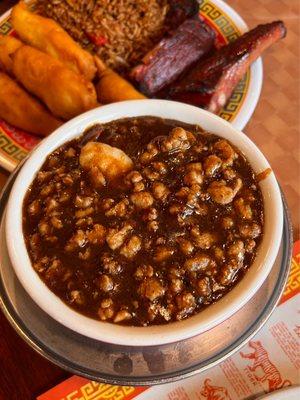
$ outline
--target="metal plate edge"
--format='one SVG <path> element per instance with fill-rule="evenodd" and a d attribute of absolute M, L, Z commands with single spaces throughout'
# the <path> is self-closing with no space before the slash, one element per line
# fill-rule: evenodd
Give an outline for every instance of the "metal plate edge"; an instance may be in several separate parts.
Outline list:
<path fill-rule="evenodd" d="M 104 374 L 100 377 L 95 375 L 92 370 L 83 370 L 68 360 L 58 359 L 53 351 L 47 350 L 46 345 L 28 331 L 28 330 L 23 324 L 21 319 L 14 313 L 8 297 L 5 292 L 1 278 L 0 281 L 0 307 L 11 325 L 21 338 L 32 348 L 45 358 L 62 368 L 74 374 L 78 374 L 87 378 L 105 383 L 120 385 L 131 385 L 136 386 L 153 385 L 173 382 L 177 380 L 187 378 L 204 371 L 218 364 L 236 352 L 259 331 L 271 315 L 281 296 L 288 278 L 292 252 L 293 239 L 290 215 L 284 195 L 282 195 L 284 210 L 284 219 L 283 238 L 286 238 L 286 242 L 283 248 L 282 264 L 284 267 L 277 283 L 276 288 L 263 311 L 253 324 L 243 334 L 237 341 L 212 358 L 203 363 L 199 366 L 195 365 L 186 369 L 180 373 L 176 373 L 153 376 L 151 379 L 139 377 L 138 378 L 114 377 Z M 5 186 L 0 194 L 0 220 L 2 219 L 11 188 L 16 177 L 25 160 L 23 160 L 11 175 Z"/>

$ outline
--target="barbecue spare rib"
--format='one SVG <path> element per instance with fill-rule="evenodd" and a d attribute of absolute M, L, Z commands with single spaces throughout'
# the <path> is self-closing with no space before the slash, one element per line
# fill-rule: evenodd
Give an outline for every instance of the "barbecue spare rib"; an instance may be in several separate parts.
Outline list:
<path fill-rule="evenodd" d="M 218 50 L 212 55 L 204 60 L 200 60 L 193 68 L 186 73 L 184 77 L 169 87 L 165 97 L 198 105 L 214 113 L 218 113 L 222 107 L 226 104 L 234 89 L 249 67 L 262 53 L 266 49 L 286 35 L 286 29 L 283 21 L 276 21 L 271 23 L 260 25 L 239 37 L 239 38 Z"/>

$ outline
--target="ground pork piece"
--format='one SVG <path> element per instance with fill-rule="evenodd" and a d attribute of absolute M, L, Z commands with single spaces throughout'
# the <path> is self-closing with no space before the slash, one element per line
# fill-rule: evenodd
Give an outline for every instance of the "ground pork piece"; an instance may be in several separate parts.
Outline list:
<path fill-rule="evenodd" d="M 158 212 L 156 208 L 152 207 L 151 207 L 144 212 L 143 216 L 143 220 L 146 221 L 153 221 L 157 219 L 158 217 Z"/>
<path fill-rule="evenodd" d="M 77 230 L 77 231 L 69 240 L 65 247 L 65 249 L 67 252 L 71 252 L 79 249 L 84 247 L 87 241 L 87 238 L 85 232 L 82 230 Z"/>
<path fill-rule="evenodd" d="M 33 263 L 33 267 L 38 273 L 42 273 L 46 270 L 49 265 L 50 261 L 50 258 L 47 256 L 45 256 L 43 257 L 37 261 L 38 262 Z"/>
<path fill-rule="evenodd" d="M 207 255 L 203 253 L 198 253 L 193 257 L 191 258 L 186 260 L 184 264 L 184 268 L 190 272 L 195 272 L 205 270 L 209 267 L 211 260 L 211 258 Z"/>
<path fill-rule="evenodd" d="M 52 230 L 52 228 L 46 220 L 41 220 L 39 224 L 38 225 L 38 229 L 41 236 L 47 236 L 51 234 Z"/>
<path fill-rule="evenodd" d="M 38 233 L 35 233 L 30 237 L 29 244 L 31 251 L 35 254 L 39 249 L 40 241 L 40 237 Z"/>
<path fill-rule="evenodd" d="M 74 290 L 70 292 L 70 301 L 73 302 L 74 302 L 79 305 L 83 305 L 85 302 L 85 298 L 83 292 L 79 290 Z"/>
<path fill-rule="evenodd" d="M 195 227 L 193 228 L 192 228 L 190 232 L 192 237 L 192 240 L 195 246 L 201 249 L 208 249 L 216 242 L 217 238 L 215 233 L 205 232 L 200 232 L 199 228 Z"/>
<path fill-rule="evenodd" d="M 57 229 L 61 229 L 63 228 L 63 224 L 61 220 L 55 216 L 51 217 L 51 220 L 50 220 L 53 227 Z"/>
<path fill-rule="evenodd" d="M 245 238 L 249 238 L 253 239 L 258 237 L 261 233 L 261 226 L 256 223 L 252 223 L 254 224 L 241 224 L 239 227 L 239 231 L 242 237 Z"/>
<path fill-rule="evenodd" d="M 158 237 L 155 242 L 156 245 L 161 245 L 166 244 L 167 240 L 166 237 L 162 236 L 160 237 Z"/>
<path fill-rule="evenodd" d="M 181 214 L 184 213 L 189 213 L 189 209 L 193 208 L 196 213 L 198 214 L 198 210 L 201 214 L 202 205 L 200 205 L 199 201 L 199 197 L 201 194 L 201 188 L 199 184 L 192 184 L 191 187 L 181 187 L 175 194 L 175 196 L 181 199 L 186 199 L 186 207 L 180 204 L 181 208 Z"/>
<path fill-rule="evenodd" d="M 233 187 L 227 186 L 226 182 L 222 180 L 220 181 L 214 181 L 210 184 L 208 188 L 208 192 L 210 195 L 213 201 L 219 204 L 225 205 L 228 204 L 233 201 L 234 198 L 242 186 L 242 182 L 240 178 L 238 178 L 235 183 Z"/>
<path fill-rule="evenodd" d="M 41 206 L 39 200 L 34 200 L 28 207 L 28 213 L 32 216 L 38 215 L 41 211 Z"/>
<path fill-rule="evenodd" d="M 188 315 L 195 309 L 196 305 L 195 298 L 192 293 L 188 292 L 177 295 L 176 300 L 177 306 L 180 311 L 176 314 L 176 319 L 179 320 L 183 319 Z"/>
<path fill-rule="evenodd" d="M 64 176 L 62 180 L 63 183 L 67 186 L 72 186 L 74 182 L 74 181 L 70 174 L 64 174 Z"/>
<path fill-rule="evenodd" d="M 109 229 L 106 237 L 106 241 L 108 245 L 112 250 L 116 250 L 118 248 L 122 246 L 128 234 L 133 230 L 133 226 L 129 223 L 125 223 L 123 227 L 121 229 L 117 229 L 113 228 Z"/>
<path fill-rule="evenodd" d="M 75 199 L 75 205 L 76 207 L 85 209 L 91 206 L 93 202 L 94 199 L 91 197 L 87 197 L 89 196 L 84 197 L 77 195 Z"/>
<path fill-rule="evenodd" d="M 76 156 L 76 150 L 74 148 L 70 147 L 66 152 L 64 156 L 66 158 L 72 158 Z"/>
<path fill-rule="evenodd" d="M 122 310 L 118 311 L 113 321 L 115 323 L 117 323 L 126 320 L 131 319 L 132 317 L 131 313 L 127 310 Z"/>
<path fill-rule="evenodd" d="M 168 189 L 166 185 L 165 185 L 161 182 L 154 182 L 152 186 L 153 195 L 155 199 L 160 200 L 163 202 L 165 202 L 166 201 L 169 194 L 170 194 L 170 190 Z"/>
<path fill-rule="evenodd" d="M 112 318 L 114 314 L 113 302 L 112 299 L 108 298 L 103 300 L 102 301 L 98 310 L 98 315 L 100 319 L 101 320 L 103 321 L 108 320 Z"/>
<path fill-rule="evenodd" d="M 163 175 L 167 173 L 168 172 L 167 165 L 166 163 L 162 162 L 152 162 L 151 165 L 151 167 L 160 174 Z"/>
<path fill-rule="evenodd" d="M 172 279 L 178 277 L 180 278 L 181 277 L 185 274 L 185 270 L 178 267 L 171 267 L 168 272 L 168 275 L 170 279 Z"/>
<path fill-rule="evenodd" d="M 104 270 L 111 275 L 115 275 L 119 274 L 122 270 L 122 266 L 120 265 L 118 261 L 117 261 L 107 253 L 104 253 L 101 258 L 101 264 Z"/>
<path fill-rule="evenodd" d="M 184 177 L 184 183 L 189 186 L 196 184 L 200 185 L 201 183 L 202 185 L 203 179 L 202 165 L 200 162 L 196 162 L 194 163 L 190 163 L 186 166 L 187 172 Z"/>
<path fill-rule="evenodd" d="M 86 234 L 88 241 L 92 244 L 102 245 L 105 241 L 106 232 L 106 228 L 103 225 L 99 224 L 95 224 L 92 229 L 92 230 L 86 232 Z"/>
<path fill-rule="evenodd" d="M 206 297 L 210 296 L 211 292 L 210 280 L 209 277 L 203 277 L 197 281 L 197 291 L 200 296 Z"/>
<path fill-rule="evenodd" d="M 75 212 L 75 217 L 78 218 L 84 218 L 94 213 L 95 210 L 94 207 L 89 207 L 85 209 L 80 209 Z"/>
<path fill-rule="evenodd" d="M 46 210 L 45 208 L 46 214 L 49 214 L 54 210 L 58 208 L 59 204 L 54 198 L 49 198 L 51 199 L 47 199 L 45 203 L 46 205 Z"/>
<path fill-rule="evenodd" d="M 183 289 L 183 281 L 181 279 L 177 278 L 172 278 L 170 283 L 169 287 L 172 292 L 176 294 L 180 293 Z"/>
<path fill-rule="evenodd" d="M 155 252 L 154 257 L 154 261 L 159 262 L 159 263 L 165 261 L 171 257 L 174 253 L 174 249 L 168 246 L 158 246 Z"/>
<path fill-rule="evenodd" d="M 209 177 L 213 177 L 217 171 L 218 171 L 222 164 L 222 160 L 218 157 L 215 155 L 210 155 L 205 159 L 203 167 L 204 166 L 205 175 Z"/>
<path fill-rule="evenodd" d="M 176 204 L 171 204 L 169 208 L 169 213 L 172 215 L 176 215 L 181 214 L 184 210 L 185 209 L 184 205 L 183 205 L 179 203 L 174 203 Z"/>
<path fill-rule="evenodd" d="M 90 171 L 92 168 L 96 168 L 102 173 L 106 180 L 110 181 L 122 175 L 132 169 L 133 163 L 131 159 L 121 150 L 115 147 L 99 142 L 89 142 L 82 147 L 79 159 L 80 164 L 85 170 Z"/>
<path fill-rule="evenodd" d="M 256 242 L 252 239 L 248 239 L 247 241 L 246 239 L 245 247 L 245 251 L 248 253 L 252 253 L 254 249 L 256 246 Z"/>
<path fill-rule="evenodd" d="M 40 192 L 40 196 L 46 198 L 48 196 L 54 191 L 55 187 L 54 183 L 50 183 L 45 186 L 43 186 Z"/>
<path fill-rule="evenodd" d="M 170 321 L 172 316 L 172 314 L 174 307 L 174 306 L 170 304 L 166 307 L 160 306 L 159 309 L 159 313 L 166 321 Z"/>
<path fill-rule="evenodd" d="M 237 176 L 236 172 L 231 168 L 230 167 L 226 168 L 226 169 L 222 171 L 222 174 L 225 180 L 232 180 L 236 178 Z"/>
<path fill-rule="evenodd" d="M 229 258 L 234 258 L 240 261 L 243 261 L 245 252 L 244 243 L 240 240 L 238 240 L 236 241 L 230 245 L 229 246 L 227 250 L 227 254 Z"/>
<path fill-rule="evenodd" d="M 134 235 L 129 239 L 125 245 L 123 245 L 120 251 L 120 254 L 129 259 L 132 259 L 141 249 L 142 242 L 140 238 L 138 236 Z"/>
<path fill-rule="evenodd" d="M 218 281 L 221 285 L 226 286 L 232 283 L 235 279 L 237 273 L 241 267 L 243 262 L 239 262 L 241 261 L 235 259 L 231 259 L 230 261 L 223 266 L 220 272 Z"/>
<path fill-rule="evenodd" d="M 172 310 L 170 306 L 164 307 L 159 304 L 153 303 L 151 303 L 148 308 L 148 318 L 152 321 L 155 319 L 158 314 L 162 316 L 166 321 L 169 321 L 171 318 Z"/>
<path fill-rule="evenodd" d="M 197 184 L 192 184 L 188 193 L 187 200 L 187 205 L 195 207 L 200 205 L 198 201 L 198 198 L 201 194 L 201 189 L 199 185 Z"/>
<path fill-rule="evenodd" d="M 147 150 L 140 155 L 139 157 L 139 161 L 143 164 L 148 164 L 158 153 L 159 152 L 157 146 L 153 143 L 149 143 L 147 146 Z"/>
<path fill-rule="evenodd" d="M 214 247 L 214 249 L 213 250 L 215 259 L 222 262 L 223 260 L 224 262 L 224 252 L 222 248 L 218 247 Z"/>
<path fill-rule="evenodd" d="M 83 252 L 79 252 L 78 255 L 78 257 L 82 260 L 88 260 L 91 256 L 92 252 L 90 247 L 86 247 L 88 248 L 85 248 Z"/>
<path fill-rule="evenodd" d="M 222 227 L 225 229 L 229 229 L 233 227 L 234 225 L 234 221 L 231 217 L 227 216 L 222 219 Z"/>
<path fill-rule="evenodd" d="M 107 299 L 103 299 L 101 303 L 101 307 L 104 308 L 108 308 L 112 306 L 113 304 L 113 300 L 110 298 L 105 298 Z"/>
<path fill-rule="evenodd" d="M 123 217 L 127 215 L 128 215 L 128 210 L 129 200 L 127 199 L 123 199 L 114 206 L 107 211 L 105 212 L 105 216 L 110 217 Z"/>
<path fill-rule="evenodd" d="M 113 205 L 115 202 L 115 200 L 111 198 L 104 198 L 101 203 L 103 210 L 106 211 L 110 209 Z"/>
<path fill-rule="evenodd" d="M 71 194 L 68 192 L 64 191 L 59 197 L 58 199 L 59 203 L 65 203 L 69 201 L 71 197 Z"/>
<path fill-rule="evenodd" d="M 216 142 L 213 147 L 216 151 L 217 149 L 217 155 L 222 159 L 222 163 L 224 167 L 231 166 L 236 158 L 237 156 L 236 152 L 234 150 L 226 140 L 222 139 Z"/>
<path fill-rule="evenodd" d="M 234 201 L 234 206 L 235 208 L 238 212 L 240 216 L 244 219 L 251 220 L 252 218 L 252 210 L 250 205 L 246 203 L 244 199 L 243 198 L 239 198 Z"/>
<path fill-rule="evenodd" d="M 153 276 L 154 272 L 153 267 L 149 265 L 142 265 L 137 268 L 134 274 L 134 276 L 137 280 L 141 280 L 145 278 L 150 278 Z"/>
<path fill-rule="evenodd" d="M 196 140 L 193 134 L 187 131 L 180 127 L 175 127 L 171 132 L 163 141 L 161 145 L 161 150 L 164 152 L 169 152 L 171 153 L 177 151 L 183 151 L 189 149 L 192 143 Z"/>
<path fill-rule="evenodd" d="M 156 221 L 150 221 L 149 223 L 148 221 L 147 228 L 148 230 L 154 232 L 156 232 L 159 228 L 159 223 Z"/>
<path fill-rule="evenodd" d="M 143 182 L 143 178 L 139 171 L 131 171 L 125 178 L 124 182 L 128 187 L 133 189 L 133 192 L 139 192 L 143 190 L 144 190 L 145 186 Z"/>
<path fill-rule="evenodd" d="M 181 187 L 175 194 L 176 197 L 181 198 L 187 198 L 187 197 L 190 192 L 190 188 L 185 186 L 183 187 Z"/>
<path fill-rule="evenodd" d="M 149 192 L 143 191 L 141 192 L 135 193 L 130 196 L 130 199 L 133 204 L 139 209 L 146 209 L 152 206 L 154 200 L 152 196 Z"/>
<path fill-rule="evenodd" d="M 181 251 L 184 255 L 188 255 L 192 254 L 194 250 L 194 246 L 191 241 L 188 240 L 183 238 L 180 238 L 178 239 L 179 247 Z"/>
<path fill-rule="evenodd" d="M 76 226 L 83 227 L 85 226 L 86 227 L 93 225 L 93 219 L 92 217 L 89 217 L 85 218 L 81 218 L 76 221 Z"/>
<path fill-rule="evenodd" d="M 133 192 L 140 192 L 145 190 L 145 184 L 143 182 L 139 182 L 135 184 L 134 185 Z"/>
<path fill-rule="evenodd" d="M 50 286 L 51 286 L 55 287 L 57 284 L 57 280 L 62 280 L 62 278 L 66 270 L 62 265 L 62 262 L 58 259 L 56 258 L 52 259 L 52 260 L 50 265 L 45 272 L 45 276 L 44 274 L 45 279 L 49 281 Z"/>
<path fill-rule="evenodd" d="M 165 293 L 165 289 L 161 282 L 156 278 L 148 278 L 142 282 L 139 288 L 139 292 L 141 296 L 153 301 L 158 298 L 163 296 Z"/>
<path fill-rule="evenodd" d="M 105 292 L 109 292 L 109 291 L 113 290 L 114 286 L 113 278 L 108 275 L 104 274 L 105 275 L 101 275 L 98 281 L 98 285 L 101 290 Z"/>
<path fill-rule="evenodd" d="M 43 183 L 50 179 L 53 176 L 54 172 L 55 171 L 39 171 L 37 175 L 37 179 L 39 183 Z"/>
<path fill-rule="evenodd" d="M 160 175 L 157 171 L 153 171 L 151 168 L 147 167 L 142 170 L 143 174 L 147 179 L 151 181 L 155 181 L 159 179 L 160 179 Z"/>
<path fill-rule="evenodd" d="M 133 186 L 134 184 L 139 182 L 143 180 L 143 178 L 139 171 L 134 170 L 130 172 L 126 175 L 126 176 L 124 180 L 125 184 L 127 184 L 129 186 Z"/>

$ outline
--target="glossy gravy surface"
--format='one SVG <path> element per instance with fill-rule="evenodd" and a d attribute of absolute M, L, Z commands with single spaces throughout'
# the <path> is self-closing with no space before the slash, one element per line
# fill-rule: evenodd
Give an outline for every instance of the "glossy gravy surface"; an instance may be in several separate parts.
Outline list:
<path fill-rule="evenodd" d="M 91 127 L 80 137 L 67 143 L 48 156 L 32 184 L 24 201 L 23 230 L 32 265 L 46 285 L 69 306 L 90 317 L 120 324 L 143 326 L 166 323 L 187 318 L 223 297 L 243 276 L 253 261 L 262 237 L 263 223 L 263 205 L 261 192 L 255 174 L 244 156 L 230 143 L 197 127 L 180 122 L 147 117 L 124 119 Z M 112 148 L 99 148 L 94 144 L 105 143 L 125 152 L 124 171 L 111 179 L 112 166 L 105 170 L 86 161 L 93 151 L 95 160 L 103 150 L 110 152 Z M 122 167 L 116 163 L 116 172 Z"/>

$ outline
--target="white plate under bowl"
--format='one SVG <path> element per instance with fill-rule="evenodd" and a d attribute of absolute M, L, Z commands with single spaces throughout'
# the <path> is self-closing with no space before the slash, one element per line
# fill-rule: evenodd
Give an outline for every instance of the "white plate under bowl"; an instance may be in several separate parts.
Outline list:
<path fill-rule="evenodd" d="M 220 113 L 223 118 L 230 121 L 237 129 L 242 130 L 250 119 L 255 109 L 260 96 L 263 78 L 263 70 L 262 59 L 258 58 L 250 67 L 246 75 L 237 87 L 232 96 L 232 100 L 228 104 Z M 0 166 L 7 170 L 12 171 L 31 149 L 35 146 L 38 139 L 35 135 L 26 133 L 20 130 L 6 124 L 0 127 Z M 226 3 L 221 0 L 202 0 L 200 7 L 202 15 L 219 31 L 229 40 L 235 39 L 243 33 L 248 30 L 248 26 L 239 14 Z M 11 9 L 0 17 L 0 30 L 4 35 L 11 34 L 11 28 L 9 20 Z M 36 1 L 29 0 L 28 3 L 36 3 Z"/>

